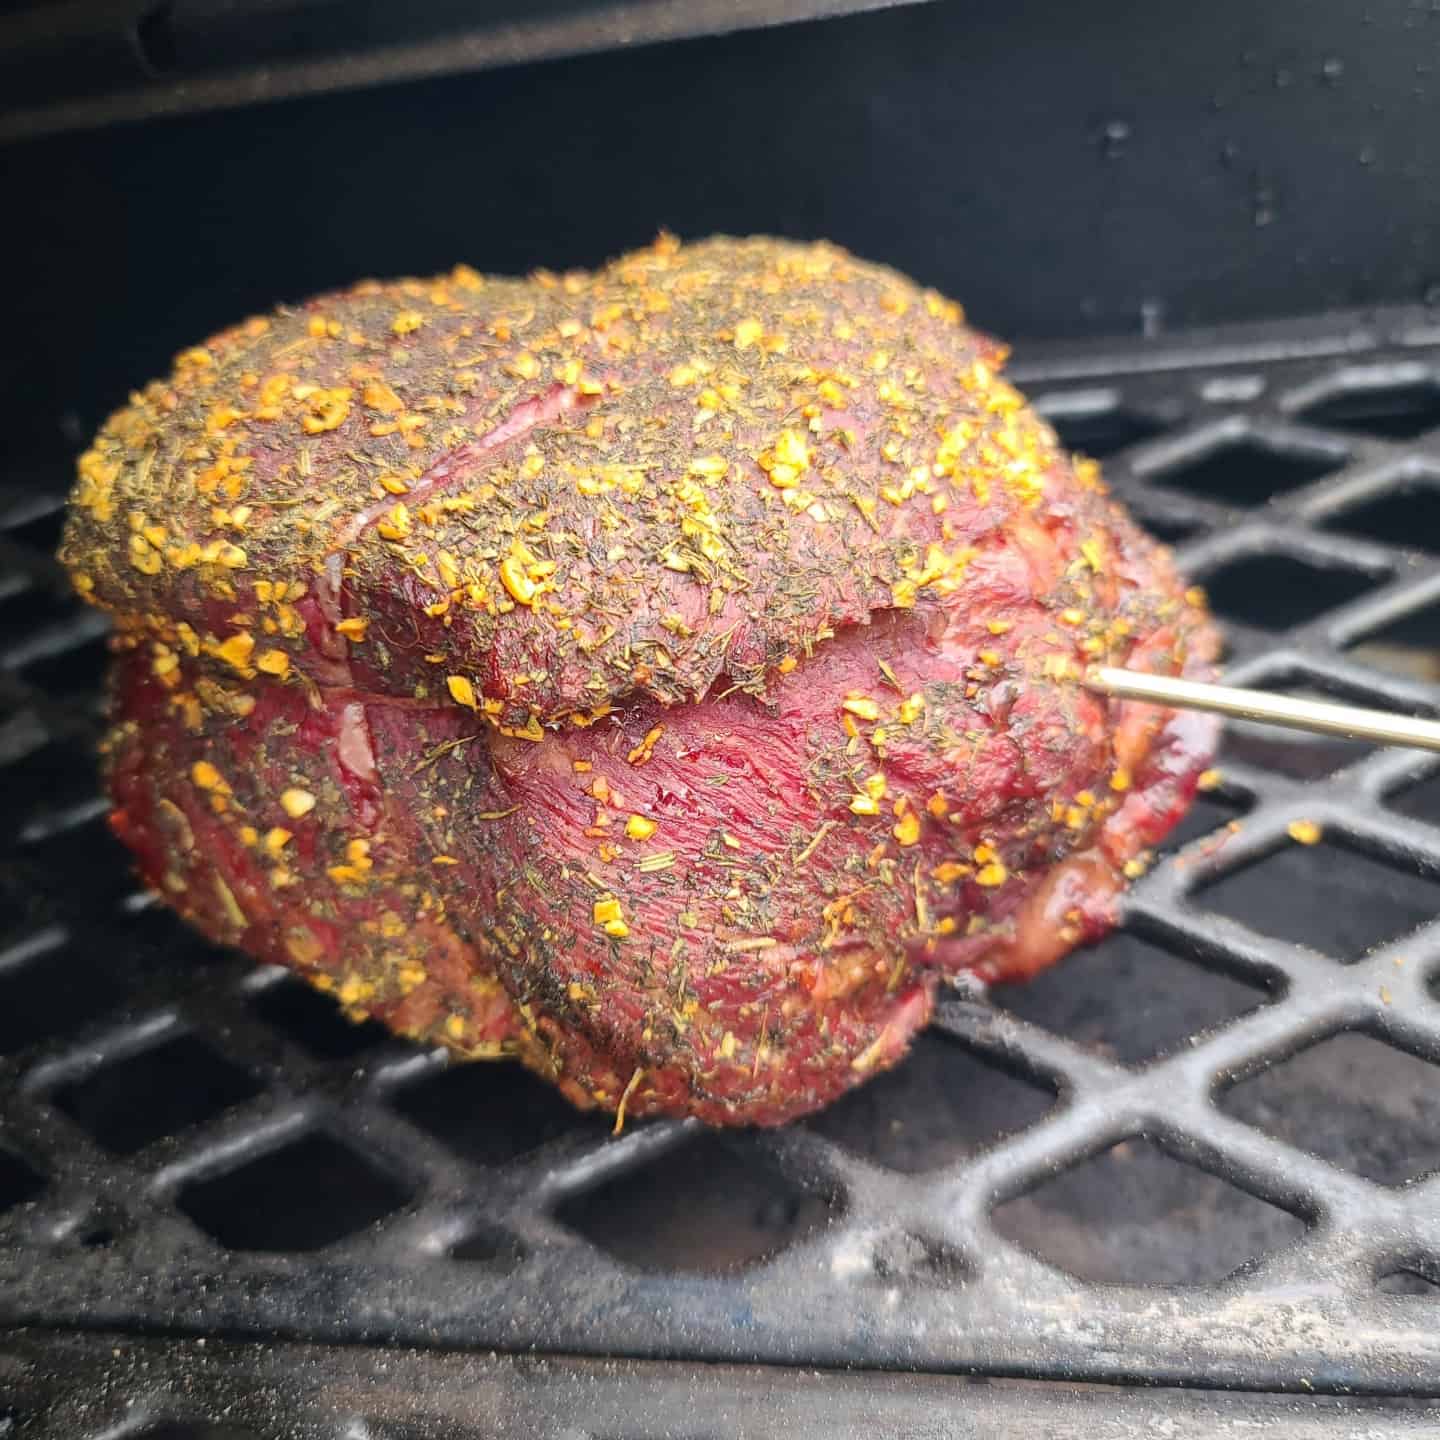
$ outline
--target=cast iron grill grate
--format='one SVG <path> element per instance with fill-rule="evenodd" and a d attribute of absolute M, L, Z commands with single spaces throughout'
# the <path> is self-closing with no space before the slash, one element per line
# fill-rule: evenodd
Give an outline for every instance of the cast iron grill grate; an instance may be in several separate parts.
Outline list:
<path fill-rule="evenodd" d="M 0 1294 L 0 1324 L 79 1329 L 820 1366 L 899 1367 L 1037 1378 L 1440 1395 L 1440 759 L 1232 727 L 1218 783 L 1131 897 L 1123 931 L 1027 989 L 951 998 L 910 1062 L 811 1122 L 774 1133 L 709 1136 L 687 1124 L 642 1124 L 616 1139 L 514 1067 L 452 1067 L 369 1026 L 353 1027 L 293 980 L 208 948 L 134 889 L 90 778 L 104 625 L 69 601 L 49 549 L 65 482 L 12 472 L 0 488 Z M 1026 358 L 1017 376 L 1066 437 L 1104 453 L 1111 484 L 1179 553 L 1226 619 L 1234 680 L 1434 712 L 1440 704 L 1440 648 L 1430 621 L 1440 600 L 1440 332 L 1393 316 L 1329 331 L 1312 325 Z M 1299 843 L 1297 821 L 1320 827 L 1320 844 Z"/>

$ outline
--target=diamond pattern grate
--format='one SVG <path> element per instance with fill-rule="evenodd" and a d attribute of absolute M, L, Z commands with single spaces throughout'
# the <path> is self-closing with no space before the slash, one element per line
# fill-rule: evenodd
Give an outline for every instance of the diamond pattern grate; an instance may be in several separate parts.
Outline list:
<path fill-rule="evenodd" d="M 817 1366 L 903 1367 L 1043 1378 L 1440 1395 L 1440 1036 L 1440 760 L 1233 729 L 1218 786 L 1130 898 L 1123 933 L 1025 991 L 952 997 L 911 1063 L 813 1122 L 772 1133 L 710 1137 L 683 1123 L 642 1124 L 617 1139 L 513 1069 L 455 1069 L 370 1027 L 350 1028 L 286 977 L 209 949 L 134 890 L 86 768 L 97 729 L 103 623 L 71 604 L 49 554 L 63 491 L 26 475 L 8 475 L 0 491 L 0 1027 L 0 1325 L 242 1336 Z M 1231 678 L 1434 711 L 1440 706 L 1440 643 L 1419 619 L 1440 601 L 1433 478 L 1440 468 L 1440 331 L 1408 330 L 1402 316 L 1329 334 L 1314 326 L 1026 358 L 1017 378 L 1068 437 L 1106 451 L 1110 483 L 1210 590 L 1227 624 Z"/>

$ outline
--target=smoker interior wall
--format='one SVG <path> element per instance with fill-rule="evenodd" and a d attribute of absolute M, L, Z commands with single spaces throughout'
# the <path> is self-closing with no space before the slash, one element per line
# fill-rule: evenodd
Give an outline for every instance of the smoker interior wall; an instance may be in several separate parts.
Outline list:
<path fill-rule="evenodd" d="M 669 227 L 687 236 L 718 230 L 829 236 L 961 296 L 977 321 L 1015 338 L 1134 332 L 1145 313 L 1173 326 L 1440 295 L 1439 13 L 1430 0 L 1315 0 L 1303 6 L 1220 0 L 1195 6 L 945 1 L 864 16 L 49 139 L 0 149 L 9 279 L 0 379 L 9 398 L 26 397 L 25 441 L 53 448 L 65 413 L 77 436 L 184 344 L 246 312 L 372 273 L 426 272 L 462 259 L 494 271 L 587 264 Z"/>

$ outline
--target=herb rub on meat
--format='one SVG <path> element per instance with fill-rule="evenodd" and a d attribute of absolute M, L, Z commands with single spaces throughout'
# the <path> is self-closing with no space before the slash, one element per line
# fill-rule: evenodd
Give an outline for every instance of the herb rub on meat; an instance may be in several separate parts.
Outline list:
<path fill-rule="evenodd" d="M 109 421 L 80 463 L 62 554 L 80 594 L 115 617 L 112 723 L 105 747 L 115 826 L 151 886 L 209 937 L 297 970 L 347 1010 L 467 1057 L 516 1056 L 582 1105 L 767 1125 L 812 1111 L 904 1055 L 946 976 L 1029 974 L 1111 925 L 1118 891 L 1188 804 L 1214 739 L 1211 721 L 1096 697 L 1074 683 L 1092 661 L 1204 676 L 1217 644 L 1199 598 L 1106 493 L 1095 464 L 1069 458 L 1000 373 L 1004 347 L 966 327 L 956 304 L 831 246 L 720 238 L 685 247 L 665 238 L 594 273 L 490 280 L 464 267 L 437 279 L 366 284 L 242 324 L 189 351 Z"/>

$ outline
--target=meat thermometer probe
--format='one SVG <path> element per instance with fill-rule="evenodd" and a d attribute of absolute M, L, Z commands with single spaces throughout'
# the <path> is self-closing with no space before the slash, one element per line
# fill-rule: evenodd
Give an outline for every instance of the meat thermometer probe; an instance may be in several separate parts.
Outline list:
<path fill-rule="evenodd" d="M 1088 670 L 1084 683 L 1090 689 L 1114 698 L 1150 702 L 1172 708 L 1201 710 L 1243 720 L 1329 735 L 1440 752 L 1440 721 L 1337 703 L 1319 701 L 1249 689 L 1127 670 L 1119 667 L 1101 666 Z"/>

